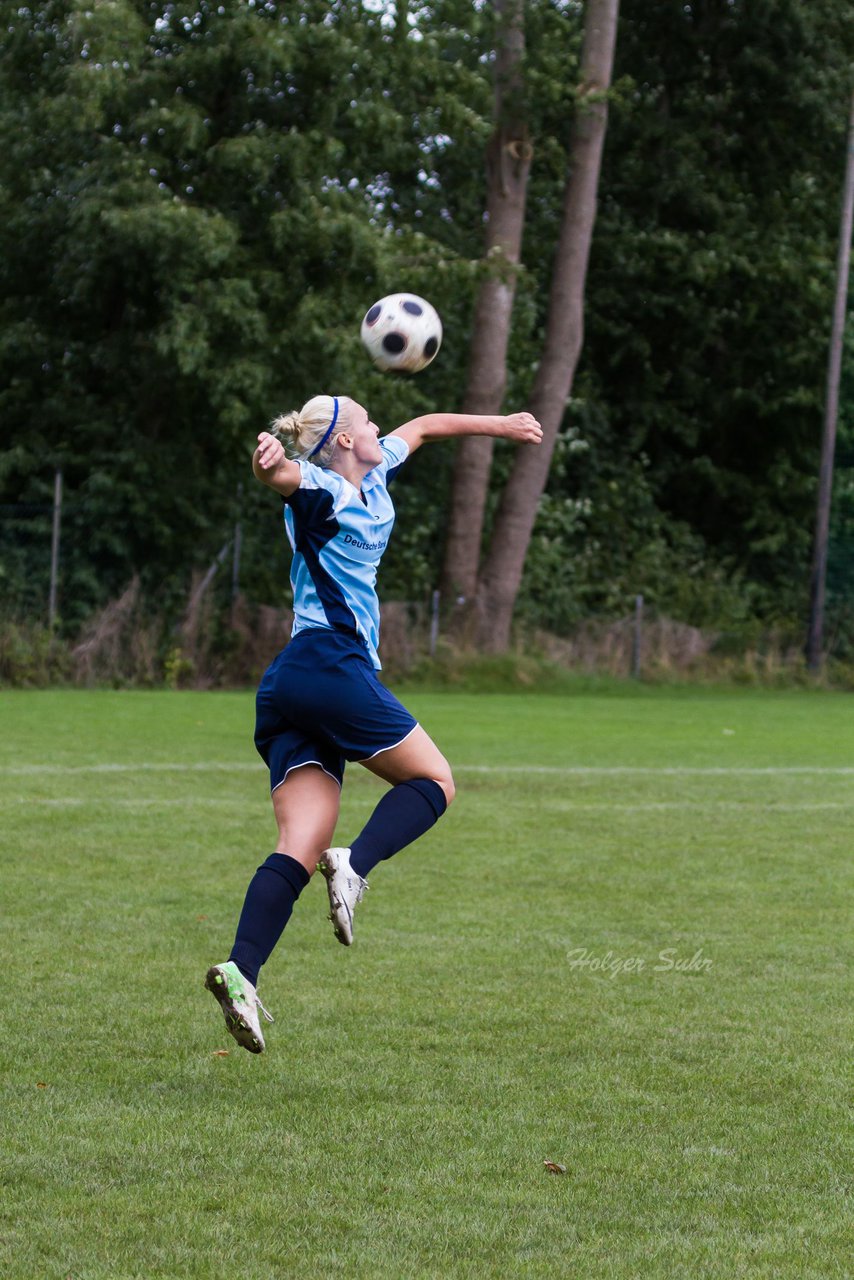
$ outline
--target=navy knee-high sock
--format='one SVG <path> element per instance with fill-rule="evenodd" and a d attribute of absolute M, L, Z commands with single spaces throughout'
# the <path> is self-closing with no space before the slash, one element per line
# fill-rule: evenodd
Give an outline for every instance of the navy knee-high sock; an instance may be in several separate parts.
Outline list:
<path fill-rule="evenodd" d="M 257 870 L 248 888 L 235 939 L 229 959 L 234 961 L 246 979 L 256 987 L 260 969 L 274 949 L 291 915 L 294 903 L 311 877 L 302 864 L 287 854 L 273 853 Z"/>
<path fill-rule="evenodd" d="M 446 810 L 447 802 L 443 789 L 433 780 L 419 778 L 395 785 L 382 797 L 365 827 L 351 846 L 350 863 L 354 870 L 364 878 L 379 861 L 388 859 L 430 829 Z"/>

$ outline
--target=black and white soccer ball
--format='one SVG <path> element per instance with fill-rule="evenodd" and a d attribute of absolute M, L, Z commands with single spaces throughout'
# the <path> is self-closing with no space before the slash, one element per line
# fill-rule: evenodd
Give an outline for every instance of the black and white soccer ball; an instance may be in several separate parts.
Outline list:
<path fill-rule="evenodd" d="M 436 356 L 442 341 L 442 324 L 434 307 L 422 297 L 408 293 L 398 293 L 384 297 L 371 306 L 362 321 L 361 330 L 362 341 L 374 363 L 381 370 L 415 373 L 425 368 Z"/>

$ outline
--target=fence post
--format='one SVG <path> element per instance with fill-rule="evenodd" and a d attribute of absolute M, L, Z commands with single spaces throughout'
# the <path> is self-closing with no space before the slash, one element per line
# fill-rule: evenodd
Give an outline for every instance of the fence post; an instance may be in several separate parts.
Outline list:
<path fill-rule="evenodd" d="M 644 599 L 642 593 L 635 596 L 635 609 L 632 650 L 632 676 L 638 680 L 641 676 L 642 626 Z"/>
<path fill-rule="evenodd" d="M 435 656 L 437 646 L 439 629 L 439 613 L 440 593 L 438 589 L 433 591 L 432 596 L 430 633 L 429 651 L 431 657 Z"/>
<path fill-rule="evenodd" d="M 57 611 L 58 577 L 59 564 L 63 479 L 61 470 L 56 470 L 55 477 L 52 530 L 50 582 L 48 610 L 48 623 L 49 629 L 53 630 L 55 624 Z"/>
<path fill-rule="evenodd" d="M 237 492 L 237 517 L 234 532 L 234 541 L 232 571 L 231 595 L 232 607 L 239 594 L 239 580 L 242 545 L 242 523 L 241 519 L 243 484 L 239 482 Z"/>
<path fill-rule="evenodd" d="M 845 335 L 852 228 L 854 220 L 854 94 L 851 95 L 846 167 L 840 223 L 835 300 L 827 372 L 824 422 L 819 473 L 813 555 L 810 583 L 810 607 L 806 651 L 808 669 L 815 673 L 821 669 L 824 646 L 824 620 L 828 540 L 841 373 Z"/>

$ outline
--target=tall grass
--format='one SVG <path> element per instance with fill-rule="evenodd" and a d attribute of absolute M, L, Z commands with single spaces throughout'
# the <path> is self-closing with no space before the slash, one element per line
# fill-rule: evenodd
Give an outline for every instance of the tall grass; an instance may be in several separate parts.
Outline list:
<path fill-rule="evenodd" d="M 223 604 L 207 589 L 210 581 L 198 575 L 193 579 L 182 614 L 171 620 L 144 598 L 138 578 L 87 622 L 78 635 L 64 638 L 37 623 L 0 621 L 0 684 L 32 688 L 65 683 L 91 687 L 235 688 L 255 684 L 272 657 L 288 641 L 293 615 L 289 608 L 250 603 L 244 596 Z M 635 674 L 637 637 L 634 616 L 584 619 L 566 636 L 519 627 L 509 654 L 488 658 L 466 642 L 455 642 L 444 618 L 434 645 L 428 607 L 417 603 L 390 600 L 382 605 L 382 655 L 387 677 L 438 686 L 466 686 L 482 688 L 555 687 L 572 677 L 626 679 Z M 829 660 L 818 677 L 807 673 L 800 643 L 788 630 L 751 628 L 739 633 L 700 628 L 647 612 L 640 634 L 639 670 L 648 683 L 719 682 L 772 687 L 811 683 L 854 689 L 854 664 Z"/>

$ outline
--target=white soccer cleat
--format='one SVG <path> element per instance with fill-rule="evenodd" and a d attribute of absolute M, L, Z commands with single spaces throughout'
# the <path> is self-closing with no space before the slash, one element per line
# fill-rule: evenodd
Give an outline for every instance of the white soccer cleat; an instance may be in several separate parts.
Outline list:
<path fill-rule="evenodd" d="M 212 966 L 207 973 L 204 986 L 216 997 L 222 1008 L 228 1030 L 238 1043 L 252 1053 L 264 1052 L 265 1044 L 258 1015 L 259 1008 L 269 1023 L 275 1021 L 258 999 L 255 987 L 244 977 L 235 963 L 229 960 L 224 964 Z"/>
<path fill-rule="evenodd" d="M 351 946 L 353 939 L 353 914 L 355 907 L 362 899 L 368 884 L 350 865 L 350 848 L 331 848 L 322 853 L 318 868 L 326 879 L 330 906 L 330 915 L 336 938 L 344 945 Z"/>

